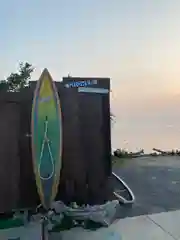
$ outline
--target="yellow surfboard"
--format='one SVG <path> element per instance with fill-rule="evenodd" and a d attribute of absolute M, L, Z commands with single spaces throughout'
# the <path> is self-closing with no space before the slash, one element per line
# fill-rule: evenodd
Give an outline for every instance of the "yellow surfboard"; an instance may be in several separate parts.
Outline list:
<path fill-rule="evenodd" d="M 60 179 L 60 174 L 62 163 L 62 123 L 61 106 L 57 90 L 53 81 L 47 69 L 44 69 L 40 78 L 37 84 L 34 94 L 34 98 L 32 108 L 31 127 L 32 135 L 32 139 L 31 143 L 32 145 L 33 167 L 36 180 L 36 183 L 41 202 L 45 209 L 50 209 L 52 202 L 56 196 Z"/>

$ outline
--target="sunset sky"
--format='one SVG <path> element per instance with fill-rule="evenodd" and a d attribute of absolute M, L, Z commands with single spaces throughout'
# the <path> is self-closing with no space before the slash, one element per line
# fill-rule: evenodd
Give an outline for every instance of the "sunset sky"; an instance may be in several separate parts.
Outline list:
<path fill-rule="evenodd" d="M 27 61 L 37 67 L 31 79 L 37 79 L 42 69 L 46 66 L 55 80 L 60 80 L 69 73 L 73 76 L 85 76 L 110 77 L 112 89 L 111 104 L 112 111 L 116 117 L 112 129 L 112 148 L 124 147 L 133 150 L 143 147 L 147 151 L 156 146 L 165 149 L 180 147 L 180 0 L 174 0 L 67 0 L 31 0 L 27 1 L 21 0 L 0 0 L 0 79 L 4 79 L 11 71 L 15 71 L 19 61 Z"/>

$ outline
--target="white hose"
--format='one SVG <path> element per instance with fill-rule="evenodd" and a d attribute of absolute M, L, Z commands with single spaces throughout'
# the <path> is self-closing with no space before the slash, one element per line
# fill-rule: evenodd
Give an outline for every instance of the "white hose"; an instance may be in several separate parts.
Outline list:
<path fill-rule="evenodd" d="M 132 191 L 128 185 L 117 175 L 113 172 L 112 171 L 112 175 L 123 185 L 124 189 L 128 191 L 128 192 L 131 197 L 130 201 L 129 199 L 126 199 L 114 191 L 115 192 L 113 192 L 116 197 L 118 198 L 121 203 L 126 204 L 133 204 L 135 201 L 135 197 Z"/>

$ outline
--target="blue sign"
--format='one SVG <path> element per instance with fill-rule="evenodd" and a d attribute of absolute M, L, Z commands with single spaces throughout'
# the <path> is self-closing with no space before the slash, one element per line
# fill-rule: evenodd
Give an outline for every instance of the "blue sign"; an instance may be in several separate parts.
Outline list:
<path fill-rule="evenodd" d="M 65 86 L 67 88 L 72 88 L 85 87 L 93 85 L 96 85 L 97 84 L 97 80 L 83 80 L 85 81 L 81 81 L 66 83 Z"/>

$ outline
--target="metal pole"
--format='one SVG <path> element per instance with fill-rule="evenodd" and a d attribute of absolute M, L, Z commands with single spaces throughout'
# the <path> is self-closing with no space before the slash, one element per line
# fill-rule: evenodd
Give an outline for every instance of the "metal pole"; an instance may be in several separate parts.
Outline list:
<path fill-rule="evenodd" d="M 47 220 L 45 216 L 44 216 L 42 220 L 41 229 L 41 236 L 42 236 L 41 240 L 48 240 L 49 239 L 48 235 L 47 224 L 46 225 L 47 221 Z"/>

